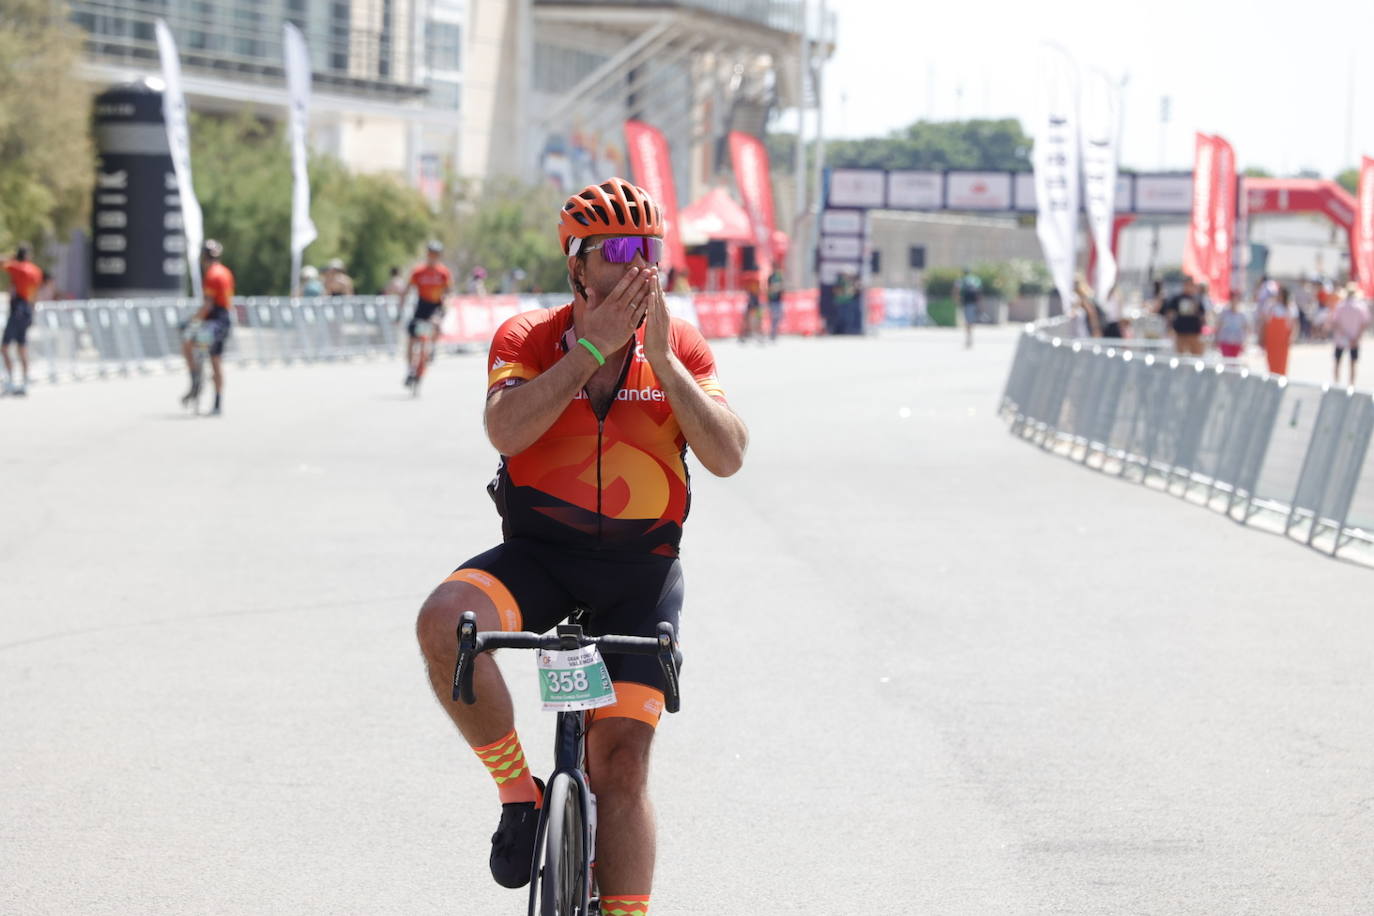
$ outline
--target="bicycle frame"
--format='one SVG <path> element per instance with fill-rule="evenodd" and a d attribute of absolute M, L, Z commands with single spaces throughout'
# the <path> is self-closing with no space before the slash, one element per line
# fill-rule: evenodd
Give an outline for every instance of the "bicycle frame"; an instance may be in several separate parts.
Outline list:
<path fill-rule="evenodd" d="M 656 638 L 620 636 L 593 637 L 584 634 L 585 609 L 580 608 L 570 617 L 571 623 L 557 627 L 554 634 L 514 633 L 501 631 L 477 632 L 475 613 L 465 611 L 458 629 L 459 651 L 454 676 L 452 698 L 470 704 L 477 702 L 472 680 L 476 655 L 495 648 L 536 648 L 569 650 L 594 645 L 606 653 L 656 655 L 665 679 L 665 710 L 676 713 L 680 707 L 678 672 L 681 662 L 672 625 L 661 621 Z M 584 903 L 594 898 L 591 869 L 595 858 L 596 804 L 586 771 L 586 713 L 580 710 L 558 712 L 555 736 L 555 768 L 546 786 L 546 803 L 564 775 L 571 781 L 581 817 L 583 854 L 579 864 L 578 895 Z M 552 879 L 540 873 L 563 867 L 545 859 L 541 868 L 541 851 L 547 852 L 548 827 L 556 801 L 542 806 L 535 841 L 536 856 L 531 866 L 529 913 L 539 913 L 544 882 Z"/>

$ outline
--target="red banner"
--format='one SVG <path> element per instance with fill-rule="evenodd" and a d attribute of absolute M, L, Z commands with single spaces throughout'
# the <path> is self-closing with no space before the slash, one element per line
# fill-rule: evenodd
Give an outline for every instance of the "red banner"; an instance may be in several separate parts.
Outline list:
<path fill-rule="evenodd" d="M 1212 137 L 1213 149 L 1212 210 L 1211 215 L 1212 247 L 1208 277 L 1210 299 L 1217 303 L 1229 302 L 1231 297 L 1232 266 L 1236 217 L 1236 189 L 1237 185 L 1234 150 L 1223 137 Z"/>
<path fill-rule="evenodd" d="M 1215 138 L 1198 132 L 1196 139 L 1192 211 L 1183 260 L 1183 271 L 1199 282 L 1205 282 L 1209 279 L 1214 241 L 1212 230 L 1212 217 L 1215 206 Z"/>
<path fill-rule="evenodd" d="M 666 269 L 686 269 L 686 255 L 679 228 L 678 207 L 671 157 L 666 138 L 658 129 L 638 120 L 626 120 L 624 127 L 629 155 L 635 182 L 646 190 L 661 207 L 666 225 L 664 255 L 660 265 Z"/>
<path fill-rule="evenodd" d="M 729 135 L 732 164 L 744 209 L 749 215 L 755 239 L 755 257 L 761 277 L 771 273 L 773 256 L 772 245 L 775 221 L 769 162 L 766 147 L 757 137 L 733 130 Z"/>
<path fill-rule="evenodd" d="M 1374 299 L 1374 158 L 1363 157 L 1358 188 L 1352 271 L 1365 298 Z"/>

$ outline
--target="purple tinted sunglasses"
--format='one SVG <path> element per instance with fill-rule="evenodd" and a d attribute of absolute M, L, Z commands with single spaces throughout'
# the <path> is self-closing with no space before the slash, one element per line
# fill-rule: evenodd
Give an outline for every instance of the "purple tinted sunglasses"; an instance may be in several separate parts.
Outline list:
<path fill-rule="evenodd" d="M 588 252 L 600 249 L 607 263 L 624 264 L 632 262 L 638 253 L 647 263 L 657 264 L 661 258 L 663 250 L 663 240 L 658 238 L 638 236 L 605 239 L 601 243 L 582 249 Z"/>

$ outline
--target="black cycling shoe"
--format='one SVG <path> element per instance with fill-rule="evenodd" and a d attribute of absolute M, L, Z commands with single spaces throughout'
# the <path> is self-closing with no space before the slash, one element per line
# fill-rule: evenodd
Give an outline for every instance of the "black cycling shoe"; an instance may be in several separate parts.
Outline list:
<path fill-rule="evenodd" d="M 498 828 L 491 841 L 490 868 L 495 881 L 504 887 L 515 889 L 523 887 L 529 883 L 539 816 L 539 812 L 533 802 L 503 804 L 501 818 Z M 536 777 L 535 781 L 542 796 L 545 784 Z"/>

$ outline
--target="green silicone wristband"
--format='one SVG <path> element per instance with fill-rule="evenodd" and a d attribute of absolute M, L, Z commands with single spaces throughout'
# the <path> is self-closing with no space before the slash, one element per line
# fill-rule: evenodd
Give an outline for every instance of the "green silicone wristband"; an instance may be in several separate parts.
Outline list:
<path fill-rule="evenodd" d="M 604 366 L 606 361 L 604 357 L 594 345 L 584 337 L 579 338 L 577 342 L 586 348 L 594 357 L 600 365 Z"/>

